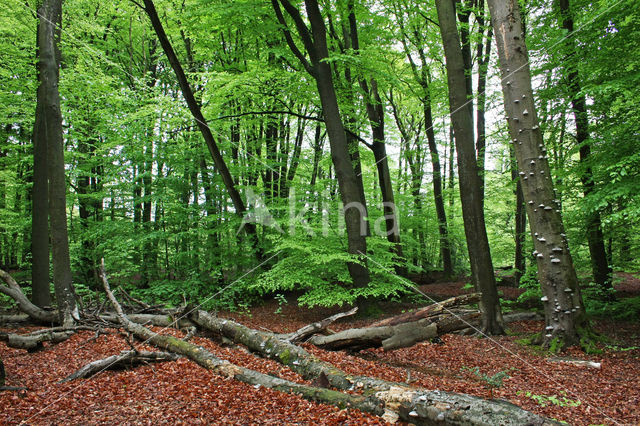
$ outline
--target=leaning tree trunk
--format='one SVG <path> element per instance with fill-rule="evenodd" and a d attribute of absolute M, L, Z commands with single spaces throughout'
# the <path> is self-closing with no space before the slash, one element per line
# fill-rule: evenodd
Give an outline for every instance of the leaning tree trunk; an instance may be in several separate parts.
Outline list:
<path fill-rule="evenodd" d="M 476 160 L 473 133 L 473 124 L 472 111 L 468 106 L 465 71 L 465 67 L 455 19 L 455 5 L 453 0 L 437 0 L 436 3 L 446 60 L 451 116 L 455 140 L 460 178 L 460 193 L 465 231 L 474 286 L 481 294 L 481 309 L 483 313 L 482 331 L 489 334 L 503 334 L 501 312 L 484 218 L 479 172 Z"/>
<path fill-rule="evenodd" d="M 45 129 L 36 136 L 45 138 L 37 144 L 47 143 L 49 191 L 49 209 L 54 286 L 61 324 L 70 326 L 78 316 L 73 287 L 70 261 L 66 211 L 66 187 L 63 138 L 62 133 L 62 120 L 58 88 L 60 60 L 57 42 L 60 33 L 57 25 L 61 22 L 62 4 L 61 0 L 45 0 L 38 12 L 40 20 L 38 37 L 40 82 L 37 95 L 38 110 L 42 113 L 40 125 Z"/>
<path fill-rule="evenodd" d="M 348 267 L 351 278 L 355 287 L 365 287 L 371 282 L 366 260 L 367 249 L 366 238 L 367 232 L 366 207 L 359 191 L 357 176 L 351 163 L 346 134 L 339 107 L 330 64 L 326 61 L 329 56 L 324 19 L 316 0 L 305 0 L 306 11 L 311 27 L 310 31 L 299 10 L 287 0 L 272 0 L 272 4 L 278 20 L 283 27 L 283 33 L 290 48 L 304 67 L 315 79 L 320 99 L 330 145 L 331 155 L 337 178 L 341 197 L 343 203 L 349 253 L 359 258 L 359 262 L 349 262 Z M 294 21 L 299 34 L 310 58 L 310 63 L 295 44 L 281 11 L 280 4 Z"/>
<path fill-rule="evenodd" d="M 579 75 L 574 62 L 576 50 L 572 36 L 574 25 L 569 0 L 559 0 L 562 28 L 567 30 L 566 44 L 569 50 L 568 55 L 564 62 L 568 87 L 575 119 L 576 131 L 576 142 L 579 147 L 580 162 L 585 166 L 581 178 L 585 198 L 595 191 L 595 184 L 593 180 L 593 171 L 589 164 L 591 152 L 589 137 L 588 119 L 585 95 L 581 93 L 581 87 Z M 612 289 L 611 276 L 611 269 L 608 263 L 601 223 L 600 213 L 595 210 L 587 213 L 586 222 L 586 233 L 591 260 L 594 281 L 603 288 Z"/>
<path fill-rule="evenodd" d="M 586 332 L 588 325 L 576 274 L 565 235 L 558 200 L 554 199 L 554 190 L 548 161 L 534 103 L 527 49 L 524 39 L 520 8 L 517 0 L 488 0 L 498 48 L 505 108 L 508 121 L 510 136 L 516 156 L 534 246 L 538 269 L 538 277 L 542 288 L 546 325 L 543 342 L 545 346 L 552 346 L 555 350 L 566 346 L 580 343 L 580 339 Z"/>
<path fill-rule="evenodd" d="M 246 207 L 236 187 L 236 185 L 203 114 L 190 86 L 181 64 L 177 57 L 169 39 L 159 18 L 155 7 L 152 0 L 144 0 L 144 9 L 149 17 L 155 32 L 170 63 L 175 73 L 183 95 L 187 104 L 208 148 L 214 162 L 216 170 L 220 173 L 223 183 L 232 201 L 236 214 L 242 217 L 246 211 Z M 243 227 L 250 238 L 259 258 L 263 256 L 258 244 L 258 234 L 255 224 L 248 222 L 244 222 Z"/>

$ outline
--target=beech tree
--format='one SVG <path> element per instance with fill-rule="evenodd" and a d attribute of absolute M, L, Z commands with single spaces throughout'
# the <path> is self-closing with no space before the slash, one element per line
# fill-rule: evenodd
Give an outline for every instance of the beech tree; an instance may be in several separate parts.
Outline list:
<path fill-rule="evenodd" d="M 555 197 L 548 159 L 538 121 L 531 83 L 528 53 L 524 37 L 520 7 L 517 0 L 488 0 L 499 54 L 504 100 L 510 135 L 516 157 L 536 256 L 539 280 L 542 287 L 546 327 L 542 335 L 542 343 L 555 349 L 580 343 L 580 339 L 587 336 L 588 325 L 577 277 L 567 241 L 558 201 Z"/>
<path fill-rule="evenodd" d="M 34 138 L 38 160 L 34 166 L 35 172 L 41 180 L 44 176 L 43 166 L 47 169 L 48 187 L 48 214 L 50 222 L 54 288 L 59 311 L 60 323 L 66 326 L 71 325 L 78 316 L 73 286 L 70 262 L 66 209 L 66 186 L 63 138 L 62 131 L 62 119 L 58 86 L 59 78 L 60 56 L 58 49 L 58 41 L 60 34 L 58 26 L 61 22 L 62 4 L 61 0 L 45 0 L 38 12 L 39 21 L 38 34 L 39 72 L 39 85 L 37 97 L 36 122 L 34 132 Z M 47 216 L 47 210 L 40 210 L 45 206 L 39 199 L 38 208 L 34 207 L 34 216 Z M 42 275 L 45 270 L 36 272 L 37 280 L 42 280 L 39 284 L 43 287 L 44 281 Z M 43 217 L 38 217 L 37 233 L 44 231 L 41 221 Z M 48 291 L 48 250 L 46 250 L 46 282 Z M 45 250 L 39 250 L 34 256 L 45 256 Z M 39 295 L 37 300 L 41 303 L 47 298 Z M 38 191 L 37 198 L 43 198 L 46 194 Z M 44 288 L 39 287 L 33 291 L 44 292 Z M 40 265 L 45 264 L 44 259 L 39 258 Z M 46 158 L 40 157 L 46 151 Z M 36 239 L 43 237 L 37 234 Z"/>
<path fill-rule="evenodd" d="M 576 142 L 579 147 L 579 158 L 584 168 L 581 177 L 585 198 L 594 192 L 595 185 L 592 166 L 590 164 L 591 158 L 591 142 L 589 134 L 589 123 L 586 100 L 586 96 L 581 91 L 580 77 L 576 68 L 573 63 L 575 54 L 575 42 L 572 36 L 574 24 L 569 0 L 558 0 L 560 26 L 567 31 L 566 43 L 567 55 L 564 62 L 566 76 L 565 77 L 573 111 L 576 130 Z M 595 210 L 586 213 L 586 234 L 591 261 L 593 277 L 594 281 L 605 289 L 611 289 L 611 271 L 607 257 L 599 212 Z"/>
<path fill-rule="evenodd" d="M 272 0 L 273 7 L 289 47 L 305 69 L 316 81 L 331 150 L 331 157 L 335 169 L 343 204 L 348 243 L 348 252 L 358 258 L 359 262 L 349 262 L 348 267 L 353 284 L 357 287 L 365 287 L 370 281 L 369 272 L 366 265 L 366 257 L 367 252 L 366 235 L 362 232 L 364 219 L 358 206 L 366 206 L 358 188 L 357 177 L 350 159 L 347 139 L 336 95 L 331 67 L 327 61 L 329 54 L 326 35 L 326 27 L 317 0 L 305 0 L 305 7 L 311 28 L 305 23 L 299 10 L 287 0 Z M 308 60 L 295 43 L 284 17 L 280 5 L 292 19 L 310 60 Z"/>
<path fill-rule="evenodd" d="M 483 315 L 482 330 L 489 334 L 503 334 L 502 317 L 484 217 L 480 179 L 474 144 L 472 109 L 468 107 L 465 71 L 465 65 L 455 20 L 455 5 L 453 0 L 436 0 L 436 5 L 445 54 L 451 116 L 457 153 L 458 169 L 460 176 L 460 193 L 464 225 L 474 287 L 481 292 L 481 308 Z"/>
<path fill-rule="evenodd" d="M 443 194 L 443 181 L 439 154 L 435 136 L 432 101 L 432 75 L 431 68 L 428 62 L 427 41 L 425 30 L 431 26 L 431 21 L 420 13 L 415 16 L 408 15 L 405 19 L 405 14 L 409 14 L 411 9 L 403 2 L 393 2 L 393 9 L 400 31 L 401 40 L 404 52 L 411 67 L 412 75 L 423 91 L 421 98 L 427 144 L 433 173 L 432 184 L 435 207 L 438 223 L 438 229 L 440 240 L 440 254 L 442 258 L 444 276 L 453 276 L 453 266 L 451 244 Z M 417 64 L 414 58 L 414 50 L 421 61 Z"/>

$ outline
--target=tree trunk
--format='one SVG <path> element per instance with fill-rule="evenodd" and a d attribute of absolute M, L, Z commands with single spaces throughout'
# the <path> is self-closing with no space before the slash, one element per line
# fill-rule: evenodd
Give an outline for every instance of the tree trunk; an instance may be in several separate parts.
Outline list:
<path fill-rule="evenodd" d="M 43 133 L 47 145 L 49 190 L 49 214 L 50 220 L 54 287 L 61 323 L 66 326 L 71 325 L 78 316 L 71 275 L 66 210 L 66 188 L 64 154 L 64 148 L 62 134 L 62 120 L 58 84 L 60 60 L 57 44 L 59 33 L 57 26 L 61 21 L 61 0 L 45 0 L 38 14 L 40 18 L 39 35 L 40 83 L 38 90 L 37 103 L 41 105 Z"/>
<path fill-rule="evenodd" d="M 591 147 L 589 139 L 588 118 L 585 95 L 581 93 L 581 86 L 578 72 L 574 63 L 576 51 L 573 39 L 574 24 L 569 0 L 558 0 L 561 14 L 560 18 L 562 28 L 567 30 L 566 42 L 568 50 L 568 56 L 563 63 L 567 74 L 566 77 L 576 125 L 576 142 L 579 148 L 580 163 L 584 165 L 584 170 L 581 178 L 585 198 L 594 192 L 595 186 L 592 169 L 589 164 Z M 591 260 L 592 269 L 594 282 L 606 289 L 612 289 L 611 276 L 611 270 L 607 258 L 599 211 L 595 210 L 587 213 L 585 228 Z"/>
<path fill-rule="evenodd" d="M 444 276 L 453 276 L 453 266 L 451 244 L 448 230 L 447 217 L 444 204 L 443 192 L 444 187 L 439 154 L 435 137 L 431 100 L 431 76 L 425 48 L 426 40 L 420 38 L 417 32 L 415 40 L 411 40 L 410 36 L 406 31 L 403 19 L 399 17 L 398 21 L 402 34 L 405 53 L 410 63 L 415 79 L 421 86 L 424 92 L 422 101 L 427 139 L 433 175 L 433 190 L 440 241 L 440 255 L 442 260 Z M 416 48 L 421 61 L 421 69 L 417 67 L 408 46 L 408 41 L 412 41 Z M 396 16 L 405 12 L 396 10 Z M 429 24 L 425 19 L 425 26 Z"/>
<path fill-rule="evenodd" d="M 427 139 L 433 174 L 433 190 L 436 213 L 438 221 L 438 228 L 440 239 L 440 251 L 443 263 L 443 272 L 446 277 L 454 276 L 453 265 L 451 249 L 451 245 L 448 228 L 447 217 L 444 204 L 442 175 L 441 170 L 438 151 L 433 128 L 434 124 L 432 114 L 430 90 L 428 84 L 425 89 L 425 98 L 423 101 L 423 106 Z"/>
<path fill-rule="evenodd" d="M 478 163 L 478 167 L 481 172 L 480 176 L 481 186 L 481 195 L 484 204 L 485 182 L 485 162 L 486 140 L 485 116 L 486 98 L 486 86 L 488 70 L 491 52 L 492 28 L 490 25 L 487 29 L 486 38 L 484 33 L 485 29 L 485 5 L 484 0 L 479 0 L 476 18 L 478 25 L 478 34 L 479 40 L 476 46 L 476 53 L 478 64 L 477 98 L 476 113 L 476 147 Z"/>
<path fill-rule="evenodd" d="M 288 0 L 279 0 L 282 5 L 295 22 L 311 60 L 311 65 L 297 47 L 286 27 L 283 31 L 289 45 L 305 68 L 315 79 L 321 102 L 331 150 L 332 161 L 335 169 L 343 205 L 348 242 L 348 252 L 359 258 L 360 262 L 348 262 L 348 268 L 354 286 L 360 288 L 366 287 L 370 281 L 369 273 L 366 263 L 367 248 L 366 243 L 366 209 L 358 187 L 357 177 L 350 159 L 348 143 L 338 104 L 330 65 L 326 61 L 329 55 L 327 45 L 325 24 L 316 0 L 305 0 L 306 11 L 311 25 L 311 32 L 298 11 Z M 278 1 L 272 0 L 278 19 L 282 25 L 286 25 Z"/>
<path fill-rule="evenodd" d="M 449 92 L 450 108 L 456 146 L 460 179 L 460 193 L 465 231 L 473 281 L 476 289 L 481 292 L 481 308 L 483 315 L 482 331 L 489 334 L 500 334 L 504 333 L 497 289 L 485 225 L 478 170 L 475 153 L 472 112 L 467 106 L 467 98 L 464 62 L 455 20 L 455 5 L 453 0 L 437 0 L 436 4 L 445 53 Z"/>
<path fill-rule="evenodd" d="M 518 171 L 516 162 L 514 149 L 510 145 L 511 167 L 511 177 L 516 185 L 514 192 L 516 197 L 515 216 L 515 232 L 514 241 L 515 245 L 514 262 L 514 281 L 516 286 L 519 286 L 522 277 L 526 271 L 526 259 L 523 252 L 524 248 L 526 225 L 526 214 L 521 182 L 518 176 Z"/>
<path fill-rule="evenodd" d="M 179 355 L 172 353 L 164 352 L 132 351 L 124 351 L 117 355 L 113 355 L 106 358 L 91 362 L 87 364 L 75 372 L 61 380 L 60 383 L 71 381 L 80 378 L 88 378 L 105 370 L 114 370 L 131 368 L 141 364 L 146 364 L 154 362 L 159 362 L 174 361 L 178 359 Z"/>
<path fill-rule="evenodd" d="M 51 306 L 51 295 L 49 283 L 49 240 L 48 207 L 47 134 L 45 124 L 45 106 L 44 102 L 38 102 L 36 106 L 33 136 L 33 153 L 34 157 L 33 170 L 32 206 L 31 213 L 32 218 L 31 237 L 32 279 L 32 300 L 35 305 L 41 307 Z M 36 53 L 36 63 L 39 81 L 41 80 L 40 73 L 40 31 L 41 23 L 37 28 Z"/>
<path fill-rule="evenodd" d="M 387 159 L 384 121 L 385 115 L 384 108 L 379 93 L 376 80 L 372 78 L 369 83 L 361 76 L 359 83 L 365 95 L 365 102 L 367 114 L 371 128 L 372 136 L 371 148 L 373 152 L 378 175 L 378 180 L 382 198 L 387 240 L 392 244 L 392 250 L 398 261 L 403 262 L 403 255 L 400 236 L 392 183 Z M 356 17 L 352 0 L 348 4 L 349 10 L 348 21 L 351 46 L 357 54 L 360 49 Z M 406 275 L 406 268 L 399 266 L 396 271 L 401 275 Z"/>
<path fill-rule="evenodd" d="M 392 245 L 392 250 L 397 257 L 397 261 L 404 262 L 404 257 L 400 240 L 400 234 L 392 183 L 388 163 L 385 140 L 384 121 L 384 109 L 378 91 L 376 82 L 372 78 L 370 86 L 370 91 L 366 82 L 362 81 L 361 84 L 366 93 L 373 98 L 366 101 L 366 107 L 372 131 L 372 149 L 378 173 L 378 181 L 381 191 L 387 239 Z M 406 267 L 399 266 L 396 270 L 400 275 L 406 275 Z"/>
<path fill-rule="evenodd" d="M 520 9 L 517 0 L 488 0 L 497 42 L 501 70 L 505 109 L 508 120 L 510 136 L 514 147 L 533 240 L 538 269 L 538 278 L 542 287 L 546 326 L 544 333 L 543 344 L 557 350 L 580 342 L 581 337 L 587 337 L 588 325 L 576 274 L 566 239 L 558 200 L 554 199 L 554 189 L 546 153 L 533 99 L 527 49 L 524 39 Z"/>
<path fill-rule="evenodd" d="M 236 214 L 242 217 L 246 211 L 245 205 L 237 189 L 224 159 L 218 147 L 215 139 L 202 113 L 199 105 L 195 98 L 182 67 L 165 32 L 152 0 L 144 0 L 145 11 L 149 17 L 155 32 L 170 63 L 175 73 L 183 95 L 188 106 L 202 134 L 214 162 L 216 169 L 220 174 L 226 189 L 233 203 Z M 262 259 L 262 254 L 258 246 L 258 240 L 257 227 L 252 223 L 246 222 L 242 224 L 246 232 L 252 240 L 253 247 L 258 253 L 258 257 Z"/>

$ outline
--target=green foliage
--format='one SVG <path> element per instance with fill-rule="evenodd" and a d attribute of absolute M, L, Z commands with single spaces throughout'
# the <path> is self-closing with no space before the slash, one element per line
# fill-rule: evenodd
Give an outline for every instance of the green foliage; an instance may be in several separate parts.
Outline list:
<path fill-rule="evenodd" d="M 640 296 L 616 298 L 616 291 L 609 289 L 605 289 L 594 283 L 590 283 L 581 290 L 585 307 L 588 314 L 595 317 L 610 318 L 620 320 L 636 320 L 640 315 Z"/>
<path fill-rule="evenodd" d="M 274 313 L 277 314 L 281 314 L 282 312 L 283 306 L 288 304 L 288 301 L 284 295 L 280 293 L 278 293 L 274 295 L 274 299 L 278 302 L 278 307 Z"/>
<path fill-rule="evenodd" d="M 526 396 L 534 401 L 542 407 L 553 405 L 560 407 L 576 407 L 581 405 L 583 403 L 579 400 L 573 400 L 567 397 L 566 392 L 562 391 L 560 392 L 560 396 L 556 395 L 538 395 L 533 393 L 529 391 L 518 391 L 517 394 Z"/>
<path fill-rule="evenodd" d="M 488 375 L 480 372 L 480 368 L 478 366 L 474 367 L 468 367 L 464 366 L 459 369 L 463 372 L 467 371 L 471 373 L 479 379 L 491 393 L 491 397 L 493 397 L 493 390 L 501 388 L 505 379 L 510 377 L 507 371 L 500 371 L 493 375 Z"/>
<path fill-rule="evenodd" d="M 250 294 L 264 295 L 270 293 L 299 291 L 303 293 L 298 299 L 299 304 L 310 306 L 329 306 L 351 304 L 359 297 L 387 298 L 406 293 L 408 288 L 394 276 L 393 268 L 397 263 L 389 253 L 389 244 L 386 240 L 370 238 L 369 250 L 371 259 L 368 263 L 371 273 L 372 281 L 368 287 L 363 289 L 350 287 L 351 280 L 347 268 L 347 262 L 362 262 L 359 258 L 345 252 L 340 238 L 333 235 L 316 235 L 312 238 L 299 232 L 294 235 L 275 235 L 271 237 L 273 242 L 273 254 L 278 253 L 278 262 L 271 268 L 245 287 Z"/>

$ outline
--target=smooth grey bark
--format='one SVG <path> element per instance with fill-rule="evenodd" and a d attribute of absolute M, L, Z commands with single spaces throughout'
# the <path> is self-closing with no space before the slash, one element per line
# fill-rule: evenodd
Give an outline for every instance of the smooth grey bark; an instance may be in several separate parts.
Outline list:
<path fill-rule="evenodd" d="M 41 139 L 37 143 L 46 143 L 47 147 L 48 198 L 54 286 L 60 321 L 63 326 L 69 326 L 79 318 L 75 299 L 70 262 L 66 209 L 66 186 L 63 139 L 62 134 L 62 120 L 58 88 L 60 59 L 58 48 L 59 31 L 58 26 L 61 20 L 62 8 L 61 0 L 45 0 L 37 13 L 40 19 L 38 35 L 40 83 L 37 95 L 37 103 L 41 109 L 40 124 L 45 129 L 37 132 L 37 137 Z"/>
<path fill-rule="evenodd" d="M 373 78 L 368 82 L 362 77 L 358 80 L 365 97 L 365 103 L 367 115 L 371 127 L 372 135 L 371 149 L 373 153 L 378 174 L 378 182 L 382 197 L 387 239 L 392 245 L 392 249 L 399 261 L 403 261 L 403 257 L 398 220 L 396 213 L 395 202 L 391 177 L 389 169 L 386 148 L 385 125 L 385 116 L 384 107 L 378 89 L 377 81 Z M 353 50 L 358 54 L 360 49 L 357 24 L 353 2 L 349 1 L 349 33 Z M 406 268 L 398 267 L 397 272 L 402 275 L 406 275 Z"/>
<path fill-rule="evenodd" d="M 478 27 L 478 41 L 476 45 L 476 55 L 478 67 L 477 95 L 476 112 L 476 147 L 478 163 L 478 167 L 481 172 L 480 176 L 481 182 L 481 192 L 484 203 L 485 181 L 485 162 L 486 140 L 485 110 L 486 106 L 486 88 L 488 69 L 491 53 L 491 49 L 493 30 L 490 24 L 486 30 L 485 36 L 485 5 L 484 0 L 477 0 L 477 6 L 476 19 Z"/>
<path fill-rule="evenodd" d="M 474 287 L 481 293 L 482 331 L 488 334 L 504 334 L 501 312 L 485 223 L 477 161 L 476 162 L 473 128 L 472 110 L 468 108 L 467 99 L 465 68 L 455 17 L 455 5 L 453 0 L 436 0 L 436 4 L 445 54 L 451 115 L 457 153 L 460 191 L 464 226 Z"/>
<path fill-rule="evenodd" d="M 581 178 L 585 198 L 595 191 L 595 183 L 593 179 L 593 171 L 589 163 L 591 154 L 588 117 L 585 95 L 581 93 L 581 85 L 578 71 L 573 61 L 576 51 L 573 35 L 574 27 L 572 12 L 570 6 L 570 0 L 558 0 L 560 11 L 560 26 L 568 32 L 565 41 L 567 48 L 567 57 L 563 63 L 566 74 L 566 79 L 573 110 L 576 128 L 576 142 L 579 147 L 580 162 L 584 168 Z M 612 271 L 607 258 L 600 216 L 599 212 L 595 210 L 587 213 L 586 221 L 586 235 L 590 254 L 593 278 L 596 283 L 606 289 L 612 289 L 611 277 Z"/>
<path fill-rule="evenodd" d="M 575 270 L 565 235 L 559 203 L 555 198 L 552 177 L 533 98 L 527 48 L 525 43 L 520 8 L 518 0 L 488 0 L 499 54 L 505 109 L 508 121 L 510 137 L 515 151 L 534 246 L 538 269 L 538 278 L 542 289 L 546 324 L 543 333 L 542 343 L 555 349 L 561 349 L 567 346 L 580 343 L 581 337 L 588 338 L 589 328 Z"/>
<path fill-rule="evenodd" d="M 40 102 L 36 104 L 35 119 L 33 134 L 33 184 L 31 196 L 32 202 L 31 218 L 32 216 L 31 237 L 32 276 L 32 301 L 37 306 L 42 307 L 51 306 L 51 294 L 49 284 L 49 267 L 50 263 L 49 254 L 48 190 L 47 151 L 47 141 L 46 136 L 44 103 Z M 37 30 L 36 43 L 37 47 L 36 54 L 36 63 L 38 74 L 38 80 L 40 80 L 40 60 L 39 56 L 40 32 L 40 23 Z"/>
<path fill-rule="evenodd" d="M 306 70 L 315 79 L 321 103 L 331 151 L 331 156 L 338 182 L 340 195 L 345 208 L 344 212 L 348 243 L 348 252 L 358 258 L 359 262 L 349 262 L 348 267 L 351 278 L 355 287 L 365 287 L 371 282 L 366 260 L 367 247 L 366 242 L 366 219 L 362 213 L 366 209 L 358 187 L 358 180 L 351 161 L 347 137 L 338 104 L 331 68 L 326 60 L 329 56 L 325 25 L 317 0 L 305 0 L 306 13 L 311 25 L 311 30 L 302 18 L 300 11 L 287 0 L 272 0 L 272 4 L 278 20 L 283 27 L 283 34 L 290 48 Z M 280 4 L 292 19 L 302 40 L 310 62 L 295 44 L 281 11 Z"/>

